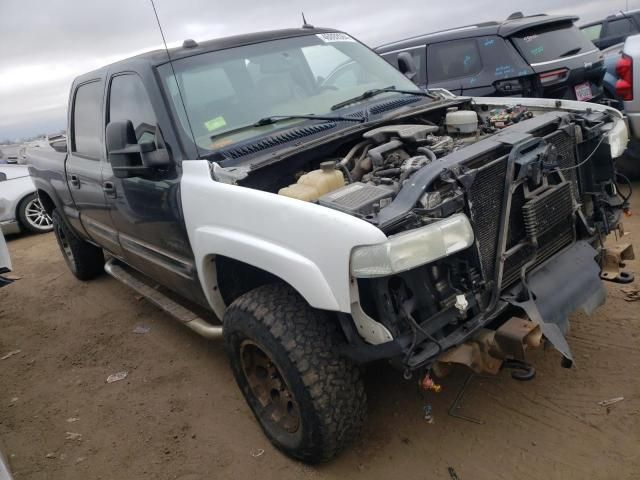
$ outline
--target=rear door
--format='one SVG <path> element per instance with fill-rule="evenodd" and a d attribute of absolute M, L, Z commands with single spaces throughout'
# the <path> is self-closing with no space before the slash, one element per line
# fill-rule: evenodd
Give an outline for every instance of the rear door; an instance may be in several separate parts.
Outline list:
<path fill-rule="evenodd" d="M 519 31 L 511 36 L 511 40 L 522 56 L 531 66 L 538 75 L 543 88 L 545 97 L 585 101 L 599 98 L 603 92 L 602 84 L 605 72 L 603 55 L 588 38 L 569 21 L 539 25 Z"/>
<path fill-rule="evenodd" d="M 179 166 L 175 164 L 166 170 L 156 171 L 148 175 L 119 178 L 114 176 L 111 166 L 107 161 L 105 165 L 103 178 L 110 215 L 117 230 L 123 257 L 126 263 L 173 290 L 198 303 L 205 301 L 197 279 L 193 256 L 181 213 L 179 183 Z M 132 121 L 138 143 L 154 142 L 158 121 L 144 83 L 137 73 L 124 72 L 115 74 L 110 78 L 106 116 L 106 124 L 113 121 Z"/>
<path fill-rule="evenodd" d="M 486 96 L 502 95 L 515 96 L 536 96 L 537 91 L 531 81 L 533 71 L 514 49 L 500 37 L 493 35 L 459 39 L 429 44 L 427 48 L 427 79 L 429 88 L 441 87 L 461 95 Z"/>
<path fill-rule="evenodd" d="M 71 104 L 70 131 L 70 148 L 65 166 L 67 182 L 75 208 L 65 208 L 65 212 L 70 221 L 81 231 L 80 222 L 91 239 L 112 252 L 118 253 L 119 246 L 115 229 L 107 206 L 102 184 L 102 171 L 104 152 L 102 121 L 103 116 L 104 82 L 100 77 L 75 85 Z"/>

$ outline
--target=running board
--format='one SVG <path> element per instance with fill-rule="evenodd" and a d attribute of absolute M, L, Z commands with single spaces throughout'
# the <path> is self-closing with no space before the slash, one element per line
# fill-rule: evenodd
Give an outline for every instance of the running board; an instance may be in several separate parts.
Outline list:
<path fill-rule="evenodd" d="M 223 330 L 223 326 L 216 326 L 211 324 L 192 311 L 181 305 L 162 293 L 137 278 L 126 270 L 129 268 L 119 262 L 113 257 L 106 262 L 104 269 L 111 276 L 126 285 L 169 314 L 186 326 L 205 338 L 214 339 L 218 339 L 222 338 Z"/>

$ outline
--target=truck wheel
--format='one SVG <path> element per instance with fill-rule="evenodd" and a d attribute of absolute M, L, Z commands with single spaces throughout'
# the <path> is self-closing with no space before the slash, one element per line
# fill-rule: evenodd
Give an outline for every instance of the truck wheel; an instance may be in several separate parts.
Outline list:
<path fill-rule="evenodd" d="M 47 212 L 44 209 L 36 193 L 32 193 L 20 201 L 17 210 L 17 215 L 20 225 L 26 229 L 34 233 L 43 233 L 50 232 L 53 227 L 51 218 Z"/>
<path fill-rule="evenodd" d="M 270 441 L 287 455 L 309 463 L 316 463 L 329 460 L 341 451 L 359 435 L 366 415 L 366 396 L 359 368 L 337 353 L 337 347 L 344 341 L 335 323 L 323 312 L 313 309 L 290 287 L 280 284 L 261 286 L 241 296 L 228 308 L 223 321 L 226 348 L 236 380 L 250 407 Z"/>
<path fill-rule="evenodd" d="M 81 239 L 73 233 L 65 222 L 56 209 L 52 213 L 53 227 L 58 244 L 65 260 L 72 273 L 79 279 L 84 281 L 92 279 L 101 274 L 104 270 L 104 257 L 103 250 Z"/>

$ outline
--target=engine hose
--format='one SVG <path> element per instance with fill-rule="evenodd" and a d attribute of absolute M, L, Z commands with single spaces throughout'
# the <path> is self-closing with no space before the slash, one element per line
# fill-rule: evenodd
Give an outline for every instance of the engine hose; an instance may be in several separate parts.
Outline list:
<path fill-rule="evenodd" d="M 373 173 L 375 176 L 384 177 L 392 176 L 401 173 L 401 169 L 399 168 L 392 168 L 388 169 L 384 169 L 375 171 Z"/>
<path fill-rule="evenodd" d="M 339 164 L 344 166 L 348 165 L 348 164 L 357 151 L 368 143 L 367 141 L 362 141 L 353 146 L 345 156 L 339 163 Z"/>
<path fill-rule="evenodd" d="M 434 152 L 430 149 L 426 147 L 420 147 L 415 150 L 419 153 L 421 153 L 428 157 L 431 162 L 436 161 L 437 158 Z"/>
<path fill-rule="evenodd" d="M 353 183 L 353 179 L 349 170 L 346 165 L 342 164 L 343 163 L 339 163 L 335 166 L 343 172 L 347 180 L 348 184 L 349 184 Z"/>

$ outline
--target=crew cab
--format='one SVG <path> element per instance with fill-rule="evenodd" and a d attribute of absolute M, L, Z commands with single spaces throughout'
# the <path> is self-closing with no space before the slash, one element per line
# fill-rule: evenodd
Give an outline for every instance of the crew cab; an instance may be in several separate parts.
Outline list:
<path fill-rule="evenodd" d="M 433 375 L 444 375 L 453 364 L 462 364 L 480 373 L 515 367 L 516 378 L 531 378 L 535 371 L 525 360 L 524 349 L 548 340 L 570 366 L 573 357 L 565 335 L 569 314 L 578 308 L 591 312 L 606 300 L 600 274 L 604 236 L 618 228 L 625 201 L 617 190 L 614 159 L 626 148 L 627 130 L 620 112 L 605 106 L 564 100 L 458 97 L 445 90 L 423 91 L 366 46 L 342 31 L 309 27 L 251 34 L 201 42 L 186 40 L 181 48 L 146 53 L 80 76 L 73 83 L 69 100 L 66 156 L 32 158 L 29 165 L 43 205 L 52 216 L 59 247 L 71 271 L 81 280 L 90 280 L 106 270 L 206 338 L 223 338 L 236 381 L 267 437 L 286 454 L 310 463 L 329 460 L 355 439 L 363 426 L 367 405 L 359 365 L 385 359 L 427 389 L 437 389 Z M 358 65 L 353 74 L 345 74 L 345 65 Z"/>

